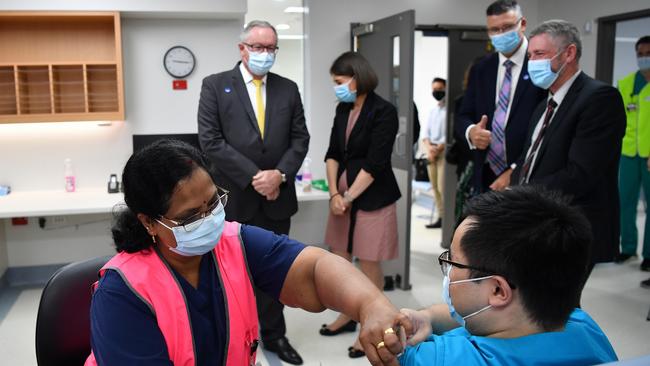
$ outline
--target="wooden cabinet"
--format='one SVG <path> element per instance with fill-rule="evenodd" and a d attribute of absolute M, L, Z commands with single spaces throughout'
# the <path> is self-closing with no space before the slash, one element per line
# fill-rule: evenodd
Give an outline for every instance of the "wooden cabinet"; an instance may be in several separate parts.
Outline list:
<path fill-rule="evenodd" d="M 109 120 L 124 120 L 124 112 L 120 20 L 118 12 L 0 12 L 0 123 L 11 123 L 57 121 Z"/>

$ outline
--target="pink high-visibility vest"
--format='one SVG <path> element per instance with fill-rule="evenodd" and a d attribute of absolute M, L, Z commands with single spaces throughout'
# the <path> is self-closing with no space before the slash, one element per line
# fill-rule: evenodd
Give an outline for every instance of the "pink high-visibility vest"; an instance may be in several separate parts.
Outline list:
<path fill-rule="evenodd" d="M 103 266 L 99 273 L 101 277 L 107 269 L 115 270 L 135 293 L 152 311 L 166 342 L 169 358 L 175 366 L 195 366 L 196 358 L 196 351 L 192 333 L 188 306 L 180 285 L 168 265 L 155 250 L 145 250 L 137 253 L 122 252 L 116 255 Z M 214 347 L 225 347 L 224 352 L 226 356 L 225 365 L 232 366 L 255 365 L 258 331 L 258 321 L 255 297 L 240 235 L 240 224 L 233 222 L 226 222 L 222 237 L 213 251 L 219 279 L 224 291 L 227 329 L 227 344 L 219 344 Z M 92 352 L 84 364 L 88 366 L 98 365 Z"/>

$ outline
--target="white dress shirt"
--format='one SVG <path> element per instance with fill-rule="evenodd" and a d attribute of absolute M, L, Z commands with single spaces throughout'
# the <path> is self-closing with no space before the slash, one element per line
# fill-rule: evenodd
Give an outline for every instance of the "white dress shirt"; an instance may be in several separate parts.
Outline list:
<path fill-rule="evenodd" d="M 242 62 L 239 66 L 239 68 L 243 78 L 253 110 L 257 119 L 259 120 L 257 104 L 256 87 L 253 81 L 253 76 L 246 68 Z M 266 111 L 266 88 L 267 74 L 262 79 L 262 87 L 261 85 L 262 93 L 262 97 L 264 105 Z"/>
<path fill-rule="evenodd" d="M 436 102 L 429 115 L 426 127 L 421 132 L 420 140 L 427 138 L 432 144 L 444 144 L 446 140 L 446 120 L 447 110 L 445 105 Z"/>
<path fill-rule="evenodd" d="M 581 70 L 579 70 L 560 87 L 555 94 L 550 93 L 546 101 L 547 105 L 551 98 L 558 104 L 554 109 L 554 113 L 548 123 L 547 129 L 553 121 L 560 107 L 563 100 L 574 82 L 581 72 Z M 531 152 L 534 142 L 537 138 L 540 132 L 546 115 L 546 110 L 537 122 L 531 138 L 531 144 L 525 156 L 527 159 Z M 536 153 L 532 160 L 526 181 L 527 182 L 534 167 L 538 154 Z M 543 137 L 538 146 L 538 153 L 543 141 Z"/>
<path fill-rule="evenodd" d="M 506 69 L 504 65 L 505 61 L 509 59 L 513 64 L 511 68 L 511 83 L 510 94 L 504 122 L 504 131 L 507 124 L 511 108 L 519 78 L 524 65 L 528 44 L 528 40 L 524 37 L 522 43 L 515 53 L 509 58 L 508 58 L 501 53 L 498 54 L 499 60 L 499 65 L 497 75 L 497 81 L 495 87 L 496 90 L 495 95 L 495 111 L 498 104 L 499 98 L 499 94 L 503 81 L 505 77 Z M 472 124 L 466 129 L 465 136 L 469 146 L 472 150 L 477 148 L 471 143 L 469 137 L 469 131 L 476 124 Z"/>

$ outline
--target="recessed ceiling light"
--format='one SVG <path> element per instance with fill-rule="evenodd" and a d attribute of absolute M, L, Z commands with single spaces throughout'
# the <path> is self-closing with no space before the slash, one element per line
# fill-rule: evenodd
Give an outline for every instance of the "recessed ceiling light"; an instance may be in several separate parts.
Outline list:
<path fill-rule="evenodd" d="M 278 24 L 275 26 L 276 30 L 286 30 L 290 29 L 290 25 L 283 23 L 279 24 Z"/>
<path fill-rule="evenodd" d="M 289 6 L 283 11 L 286 13 L 308 13 L 308 8 L 306 7 Z"/>

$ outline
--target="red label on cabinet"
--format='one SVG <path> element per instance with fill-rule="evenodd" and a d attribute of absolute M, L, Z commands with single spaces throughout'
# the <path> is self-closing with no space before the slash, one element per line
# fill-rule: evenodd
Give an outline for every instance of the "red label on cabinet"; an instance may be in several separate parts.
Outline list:
<path fill-rule="evenodd" d="M 173 90 L 186 90 L 187 88 L 187 80 L 174 80 L 173 83 Z"/>

